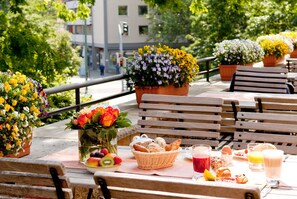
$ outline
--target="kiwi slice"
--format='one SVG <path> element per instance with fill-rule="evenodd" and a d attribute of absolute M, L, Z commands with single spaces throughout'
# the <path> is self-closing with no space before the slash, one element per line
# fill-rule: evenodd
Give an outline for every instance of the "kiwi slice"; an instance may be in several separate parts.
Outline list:
<path fill-rule="evenodd" d="M 114 159 L 112 157 L 106 156 L 102 158 L 101 157 L 100 164 L 100 165 L 104 167 L 113 166 L 114 164 Z"/>

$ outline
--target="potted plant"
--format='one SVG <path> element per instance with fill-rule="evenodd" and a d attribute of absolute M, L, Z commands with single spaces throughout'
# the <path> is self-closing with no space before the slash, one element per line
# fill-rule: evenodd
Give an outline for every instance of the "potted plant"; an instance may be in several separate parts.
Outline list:
<path fill-rule="evenodd" d="M 288 31 L 280 33 L 282 35 L 286 37 L 292 42 L 293 46 L 293 50 L 290 54 L 290 57 L 293 58 L 297 58 L 297 32 L 293 31 Z"/>
<path fill-rule="evenodd" d="M 279 35 L 269 35 L 261 36 L 257 38 L 257 42 L 260 44 L 264 51 L 265 55 L 263 59 L 262 59 L 264 66 L 276 66 L 282 64 L 283 64 L 285 55 L 293 51 L 293 45 L 291 41 L 287 38 L 283 36 L 278 34 Z"/>
<path fill-rule="evenodd" d="M 80 112 L 76 113 L 69 123 L 66 124 L 66 129 L 78 129 L 78 135 L 79 147 L 78 145 L 79 153 L 79 161 L 84 162 L 89 157 L 91 153 L 99 152 L 102 149 L 106 148 L 109 153 L 117 153 L 117 136 L 118 128 L 122 128 L 131 126 L 131 122 L 127 117 L 127 112 L 122 112 L 118 109 L 110 106 L 106 107 L 99 106 L 93 109 L 87 108 L 82 109 Z"/>
<path fill-rule="evenodd" d="M 263 49 L 261 47 L 257 42 L 250 40 L 246 40 L 234 39 L 232 40 L 225 40 L 219 43 L 216 43 L 213 51 L 213 55 L 216 57 L 216 61 L 219 63 L 221 79 L 224 81 L 230 81 L 238 65 L 248 65 L 252 67 L 253 63 L 261 61 L 264 55 Z"/>
<path fill-rule="evenodd" d="M 48 105 L 47 98 L 40 84 L 32 79 L 18 72 L 14 74 L 9 72 L 0 72 L 0 157 L 21 157 L 29 154 L 31 143 L 33 126 L 34 127 L 43 125 L 42 124 L 40 116 L 44 114 L 44 110 Z"/>
<path fill-rule="evenodd" d="M 193 81 L 198 74 L 199 68 L 197 61 L 191 54 L 187 54 L 184 50 L 176 49 L 168 47 L 169 46 L 159 44 L 158 46 L 153 45 L 151 46 L 147 45 L 143 47 L 138 49 L 138 52 L 135 52 L 133 57 L 129 59 L 127 66 L 127 70 L 128 82 L 130 86 L 135 88 L 137 103 L 140 104 L 142 93 L 169 94 L 184 95 L 188 94 L 189 87 L 189 83 Z"/>

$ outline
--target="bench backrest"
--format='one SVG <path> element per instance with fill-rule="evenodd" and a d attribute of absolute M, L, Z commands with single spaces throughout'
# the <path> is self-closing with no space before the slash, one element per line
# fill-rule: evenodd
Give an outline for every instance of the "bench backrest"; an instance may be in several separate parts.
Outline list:
<path fill-rule="evenodd" d="M 256 67 L 238 66 L 235 75 L 233 85 L 234 83 L 234 87 L 229 89 L 234 91 L 249 92 L 272 93 L 288 93 L 288 87 L 287 83 L 288 83 L 287 77 L 288 69 L 284 68 L 266 67 L 258 68 Z"/>
<path fill-rule="evenodd" d="M 236 123 L 236 130 L 234 136 L 234 149 L 245 149 L 248 142 L 263 142 L 270 143 L 274 144 L 277 148 L 284 150 L 285 153 L 293 154 L 297 154 L 297 136 L 295 135 L 297 132 L 297 115 L 287 114 L 265 113 L 239 112 L 237 116 L 238 120 Z"/>
<path fill-rule="evenodd" d="M 286 97 L 281 96 L 279 97 L 255 97 L 256 108 L 257 112 L 271 113 L 288 114 L 297 114 L 297 96 L 294 97 L 294 95 L 290 95 Z"/>
<path fill-rule="evenodd" d="M 185 96 L 163 95 L 155 94 L 143 94 L 141 102 L 139 106 L 140 110 L 139 115 L 141 119 L 137 120 L 140 127 L 135 131 L 142 134 L 149 134 L 149 137 L 159 136 L 164 138 L 168 144 L 178 138 L 182 138 L 182 144 L 188 146 L 199 143 L 208 144 L 214 147 L 219 146 L 221 116 L 223 101 L 224 100 L 217 98 L 195 97 Z"/>
<path fill-rule="evenodd" d="M 237 114 L 240 110 L 239 104 L 238 100 L 224 99 L 223 108 L 221 115 L 222 117 L 221 126 L 221 130 L 220 130 L 222 134 L 230 135 L 234 136 L 233 135 L 235 131 L 235 123 L 237 120 Z"/>
<path fill-rule="evenodd" d="M 71 190 L 69 181 L 65 174 L 65 169 L 61 162 L 38 160 L 17 159 L 11 158 L 0 158 L 0 197 L 9 198 L 47 198 L 68 199 L 73 198 L 72 190 Z"/>
<path fill-rule="evenodd" d="M 223 184 L 225 183 L 217 184 L 212 182 L 202 181 L 195 182 L 190 179 L 172 178 L 165 178 L 149 175 L 141 175 L 121 173 L 105 172 L 97 171 L 94 176 L 95 183 L 98 185 L 105 199 L 115 198 L 120 199 L 133 198 L 150 199 L 154 198 L 163 199 L 170 199 L 193 198 L 193 194 L 197 198 L 211 198 L 231 198 L 242 199 L 246 198 L 253 199 L 260 199 L 260 192 L 258 187 L 249 185 L 229 184 Z"/>

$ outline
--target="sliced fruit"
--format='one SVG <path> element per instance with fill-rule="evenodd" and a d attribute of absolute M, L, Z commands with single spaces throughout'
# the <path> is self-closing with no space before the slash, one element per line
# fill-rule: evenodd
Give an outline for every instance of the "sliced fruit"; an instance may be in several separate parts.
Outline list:
<path fill-rule="evenodd" d="M 104 167 L 113 166 L 114 164 L 114 159 L 113 158 L 108 156 L 103 156 L 105 157 L 101 158 L 100 165 Z"/>
<path fill-rule="evenodd" d="M 117 154 L 113 153 L 109 153 L 105 155 L 105 157 L 108 156 L 108 157 L 112 157 L 113 158 L 117 156 Z"/>
<path fill-rule="evenodd" d="M 232 155 L 232 150 L 230 146 L 229 145 L 226 145 L 222 148 L 221 153 L 224 154 Z"/>
<path fill-rule="evenodd" d="M 117 164 L 121 164 L 122 160 L 122 158 L 118 156 L 115 156 L 114 159 L 114 163 Z"/>
<path fill-rule="evenodd" d="M 253 147 L 253 151 L 262 151 L 268 149 L 276 149 L 276 148 L 273 144 L 267 143 L 261 143 L 263 144 L 259 144 Z"/>
<path fill-rule="evenodd" d="M 99 164 L 101 160 L 101 158 L 97 157 L 91 157 L 86 160 L 86 164 L 90 166 L 99 166 Z"/>
<path fill-rule="evenodd" d="M 216 178 L 209 170 L 205 169 L 204 172 L 204 177 L 206 181 L 215 181 Z"/>

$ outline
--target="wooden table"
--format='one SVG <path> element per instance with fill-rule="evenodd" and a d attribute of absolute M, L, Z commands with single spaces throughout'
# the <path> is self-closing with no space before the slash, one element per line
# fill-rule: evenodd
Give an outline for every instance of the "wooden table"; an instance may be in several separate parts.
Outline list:
<path fill-rule="evenodd" d="M 205 92 L 203 93 L 199 94 L 196 96 L 202 97 L 206 97 L 215 98 L 215 97 L 224 99 L 225 100 L 230 100 L 235 99 L 233 100 L 238 100 L 239 104 L 239 107 L 245 109 L 256 109 L 254 99 L 255 96 L 270 97 L 280 97 L 293 98 L 297 98 L 297 94 L 280 94 L 264 93 L 244 92 Z"/>
<path fill-rule="evenodd" d="M 288 199 L 292 198 L 297 198 L 297 174 L 296 170 L 297 166 L 297 155 L 287 155 L 284 161 L 283 165 L 281 182 L 279 187 L 271 189 L 268 187 L 263 188 L 263 184 L 265 180 L 264 172 L 254 172 L 249 169 L 248 165 L 246 160 L 238 159 L 233 158 L 233 165 L 235 166 L 230 167 L 232 173 L 240 172 L 244 172 L 248 177 L 250 182 L 262 187 L 262 194 L 264 198 L 271 199 L 277 199 L 284 198 Z M 51 155 L 46 156 L 41 159 L 53 159 L 61 161 L 65 164 L 67 172 L 67 176 L 69 177 L 71 185 L 75 188 L 80 187 L 86 188 L 91 190 L 97 188 L 93 179 L 93 174 L 89 172 L 80 165 L 81 168 L 77 168 L 78 157 L 76 148 L 71 147 L 71 148 L 62 151 Z M 125 159 L 132 155 L 129 147 L 119 146 L 118 149 L 119 155 Z M 185 152 L 184 149 L 179 156 L 177 161 L 181 161 L 183 164 L 192 165 L 191 160 L 185 157 Z M 161 176 L 164 178 L 168 178 L 168 180 L 173 177 L 165 176 Z M 69 164 L 72 160 L 72 166 Z M 173 166 L 174 168 L 178 162 Z M 192 178 L 186 177 L 190 180 Z M 218 154 L 215 151 L 214 154 Z M 135 160 L 135 168 L 136 166 L 136 162 Z"/>

